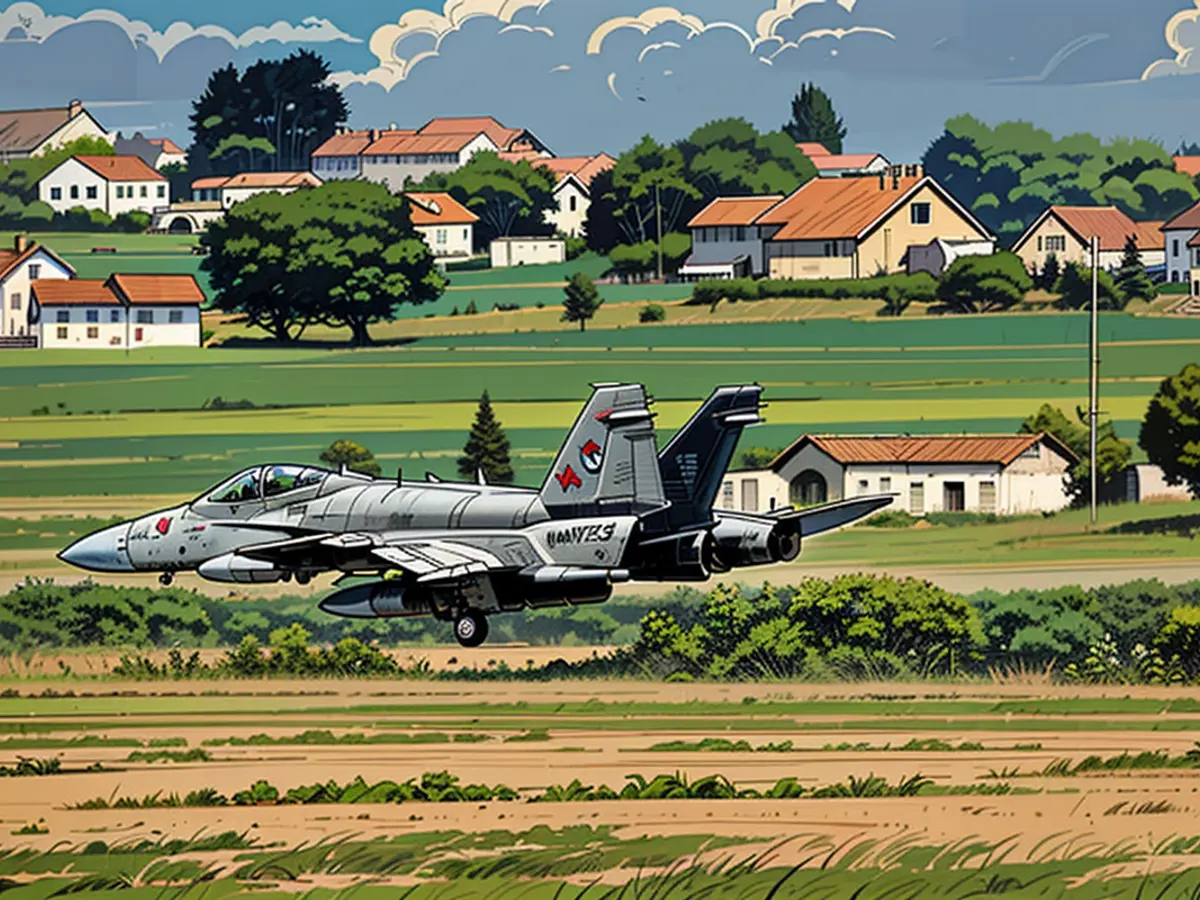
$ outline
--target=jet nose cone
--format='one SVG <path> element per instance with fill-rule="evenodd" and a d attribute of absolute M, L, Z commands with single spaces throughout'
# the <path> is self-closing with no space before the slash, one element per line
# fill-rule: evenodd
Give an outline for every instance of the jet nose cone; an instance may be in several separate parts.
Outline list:
<path fill-rule="evenodd" d="M 71 565 L 84 569 L 102 572 L 132 572 L 134 569 L 126 549 L 126 543 L 129 525 L 121 524 L 83 537 L 58 554 L 58 558 Z"/>

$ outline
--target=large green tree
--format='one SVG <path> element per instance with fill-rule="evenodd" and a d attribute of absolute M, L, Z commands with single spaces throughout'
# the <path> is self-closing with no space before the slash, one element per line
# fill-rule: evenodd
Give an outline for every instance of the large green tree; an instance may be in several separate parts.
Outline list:
<path fill-rule="evenodd" d="M 547 221 L 546 215 L 557 207 L 553 192 L 556 180 L 547 168 L 532 166 L 528 161 L 510 162 L 489 151 L 478 153 L 465 165 L 453 172 L 432 174 L 415 186 L 415 190 L 447 192 L 481 218 L 475 229 L 476 246 L 487 247 L 494 238 L 516 235 L 529 236 L 548 236 L 554 233 L 553 224 Z"/>
<path fill-rule="evenodd" d="M 564 310 L 562 317 L 563 321 L 579 324 L 581 332 L 586 330 L 586 324 L 604 302 L 592 279 L 585 273 L 578 272 L 571 275 L 564 289 L 565 298 L 563 302 Z"/>
<path fill-rule="evenodd" d="M 369 324 L 393 318 L 399 305 L 427 303 L 440 297 L 446 282 L 437 272 L 430 249 L 412 228 L 406 202 L 380 185 L 359 181 L 342 181 L 285 195 L 261 194 L 231 208 L 201 239 L 210 252 L 202 264 L 216 292 L 215 305 L 226 312 L 240 313 L 284 342 L 297 338 L 307 325 L 318 323 L 349 328 L 355 345 L 370 343 Z"/>
<path fill-rule="evenodd" d="M 1064 414 L 1062 410 L 1049 404 L 1043 404 L 1036 413 L 1025 419 L 1020 429 L 1020 433 L 1031 434 L 1046 433 L 1054 436 L 1075 454 L 1077 461 L 1069 470 L 1067 487 L 1074 506 L 1087 504 L 1090 498 L 1091 469 L 1090 464 L 1090 430 L 1081 417 L 1074 422 Z M 1100 476 L 1097 485 L 1098 496 L 1103 500 L 1110 501 L 1118 498 L 1124 473 L 1129 464 L 1132 454 L 1131 445 L 1117 436 L 1111 420 L 1098 423 L 1097 436 L 1097 468 Z"/>
<path fill-rule="evenodd" d="M 190 119 L 194 142 L 189 151 L 189 169 L 194 177 L 208 173 L 229 174 L 250 170 L 308 170 L 312 152 L 349 119 L 349 108 L 339 87 L 330 80 L 331 68 L 320 55 L 301 49 L 281 60 L 259 60 L 240 73 L 232 63 L 212 73 L 201 96 L 193 102 Z"/>
<path fill-rule="evenodd" d="M 937 299 L 952 311 L 963 313 L 991 312 L 1010 308 L 1020 302 L 1033 287 L 1033 282 L 1019 257 L 1009 252 L 999 252 L 991 255 L 969 255 L 955 260 L 944 274 L 937 290 Z"/>
<path fill-rule="evenodd" d="M 713 121 L 697 129 L 679 145 L 685 161 L 685 177 L 701 194 L 698 204 L 704 204 L 718 196 L 789 194 L 817 175 L 813 164 L 796 146 L 796 142 L 784 132 L 761 134 L 749 123 L 740 117 Z"/>
<path fill-rule="evenodd" d="M 1139 444 L 1146 453 L 1149 461 L 1163 470 L 1167 482 L 1174 485 L 1185 484 L 1195 493 L 1200 493 L 1200 365 L 1188 364 L 1177 374 L 1164 379 L 1149 404 L 1140 429 Z"/>
<path fill-rule="evenodd" d="M 352 441 L 343 439 L 334 442 L 319 455 L 319 459 L 322 463 L 339 469 L 343 464 L 350 470 L 376 477 L 382 474 L 382 470 L 373 453 L 364 446 Z"/>
<path fill-rule="evenodd" d="M 837 115 L 830 97 L 824 90 L 811 83 L 806 83 L 792 101 L 792 117 L 781 129 L 795 142 L 813 142 L 821 144 L 832 154 L 841 154 L 847 130 L 842 119 Z"/>
<path fill-rule="evenodd" d="M 635 244 L 658 238 L 660 211 L 662 235 L 668 234 L 681 224 L 689 202 L 699 200 L 703 194 L 687 180 L 683 152 L 677 147 L 666 147 L 646 135 L 630 150 L 620 155 L 612 171 L 610 195 L 603 198 L 613 212 L 622 243 Z"/>
<path fill-rule="evenodd" d="M 514 478 L 510 455 L 510 443 L 493 410 L 488 392 L 484 391 L 480 400 L 475 419 L 461 457 L 458 461 L 458 471 L 461 478 L 473 480 L 480 471 L 490 484 L 511 484 Z"/>

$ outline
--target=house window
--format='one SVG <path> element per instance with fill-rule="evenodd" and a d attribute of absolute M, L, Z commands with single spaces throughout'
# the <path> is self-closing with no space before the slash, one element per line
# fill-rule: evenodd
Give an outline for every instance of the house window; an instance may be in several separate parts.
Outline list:
<path fill-rule="evenodd" d="M 980 511 L 984 513 L 996 513 L 996 486 L 995 482 L 989 481 L 980 482 Z"/>
<path fill-rule="evenodd" d="M 70 187 L 70 195 L 71 199 L 79 199 L 79 188 L 76 184 Z"/>
<path fill-rule="evenodd" d="M 568 201 L 569 211 L 574 212 L 577 210 L 577 197 L 573 195 L 570 196 Z"/>
<path fill-rule="evenodd" d="M 39 279 L 40 275 L 40 264 L 30 264 L 28 268 L 29 278 L 30 281 L 35 281 Z"/>
<path fill-rule="evenodd" d="M 827 257 L 833 257 L 837 256 L 837 246 L 836 242 L 826 242 L 824 245 L 824 255 Z"/>
<path fill-rule="evenodd" d="M 1045 237 L 1045 248 L 1047 252 L 1064 252 L 1066 249 L 1066 237 L 1062 235 L 1053 235 Z"/>
<path fill-rule="evenodd" d="M 1041 235 L 1037 239 L 1037 246 L 1038 252 L 1042 252 L 1044 248 L 1043 243 L 1044 245 L 1044 239 Z"/>
<path fill-rule="evenodd" d="M 168 314 L 169 316 L 169 324 L 183 324 L 183 310 L 170 310 Z"/>
<path fill-rule="evenodd" d="M 445 245 L 447 242 L 447 233 L 446 229 L 437 229 L 436 234 L 436 243 Z"/>
<path fill-rule="evenodd" d="M 98 326 L 91 326 L 87 328 L 87 339 L 99 339 L 99 330 Z"/>
<path fill-rule="evenodd" d="M 87 323 L 99 323 L 99 310 L 88 309 L 85 314 Z"/>
<path fill-rule="evenodd" d="M 68 336 L 68 328 L 64 326 L 59 326 L 61 327 L 57 327 L 56 334 L 58 339 L 62 340 L 66 340 Z"/>
<path fill-rule="evenodd" d="M 1179 243 L 1178 239 L 1174 239 L 1172 243 L 1172 256 L 1179 256 Z"/>
<path fill-rule="evenodd" d="M 138 310 L 136 316 L 136 322 L 139 324 L 153 324 L 154 320 L 154 315 L 153 310 Z"/>
<path fill-rule="evenodd" d="M 885 476 L 880 478 L 880 493 L 890 493 L 892 486 L 890 477 Z"/>
<path fill-rule="evenodd" d="M 68 323 L 70 320 L 70 315 L 69 310 L 56 310 L 56 322 L 61 323 Z"/>
<path fill-rule="evenodd" d="M 736 240 L 740 242 L 746 240 L 746 228 L 743 226 L 737 226 L 736 231 Z"/>
<path fill-rule="evenodd" d="M 146 185 L 142 185 L 140 188 L 140 197 L 145 198 L 148 196 L 148 190 Z"/>
<path fill-rule="evenodd" d="M 463 241 L 467 241 L 469 237 L 469 230 L 467 229 L 463 229 L 462 236 Z"/>
<path fill-rule="evenodd" d="M 965 484 L 962 482 L 946 482 L 944 485 L 944 502 L 943 507 L 946 512 L 960 512 L 965 510 Z"/>
<path fill-rule="evenodd" d="M 165 198 L 166 194 L 166 187 L 160 184 L 157 188 L 157 198 Z"/>
<path fill-rule="evenodd" d="M 742 482 L 741 498 L 742 502 L 742 511 L 749 512 L 758 512 L 758 481 L 755 479 L 747 479 Z"/>
<path fill-rule="evenodd" d="M 116 187 L 116 199 L 124 199 L 125 191 L 123 184 Z"/>
<path fill-rule="evenodd" d="M 19 311 L 22 307 L 22 295 L 18 292 L 14 292 L 11 296 L 11 309 Z"/>
<path fill-rule="evenodd" d="M 924 515 L 925 510 L 924 487 L 923 482 L 918 481 L 910 483 L 909 509 L 910 514 L 915 515 Z"/>
<path fill-rule="evenodd" d="M 911 223 L 914 225 L 928 225 L 931 221 L 931 204 L 927 203 L 913 203 L 911 207 Z"/>
<path fill-rule="evenodd" d="M 93 200 L 98 199 L 98 191 L 97 187 L 93 185 L 94 186 L 87 186 L 86 191 L 86 195 L 87 199 Z"/>
<path fill-rule="evenodd" d="M 729 510 L 733 510 L 734 498 L 734 485 L 732 481 L 724 481 L 722 488 L 722 508 Z"/>
<path fill-rule="evenodd" d="M 110 323 L 119 323 L 120 319 L 120 312 L 117 310 L 110 310 Z"/>
<path fill-rule="evenodd" d="M 50 194 L 51 200 L 56 201 L 60 201 L 62 198 L 62 187 L 52 187 L 50 190 Z"/>
<path fill-rule="evenodd" d="M 868 493 L 869 489 L 869 482 L 865 479 L 860 479 L 857 484 L 857 491 L 860 496 Z"/>

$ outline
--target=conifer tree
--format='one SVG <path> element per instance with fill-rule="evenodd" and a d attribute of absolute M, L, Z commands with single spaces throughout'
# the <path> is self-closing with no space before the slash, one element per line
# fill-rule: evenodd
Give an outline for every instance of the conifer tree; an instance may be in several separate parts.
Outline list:
<path fill-rule="evenodd" d="M 473 481 L 481 470 L 489 484 L 511 484 L 514 478 L 510 455 L 510 443 L 493 411 L 488 392 L 484 391 L 481 397 L 474 422 L 463 451 L 464 455 L 458 460 L 458 471 L 461 478 Z"/>
<path fill-rule="evenodd" d="M 1056 253 L 1051 252 L 1047 257 L 1039 277 L 1038 286 L 1041 289 L 1047 291 L 1053 291 L 1061 275 L 1061 267 Z"/>
<path fill-rule="evenodd" d="M 847 131 L 843 121 L 837 114 L 828 94 L 813 83 L 802 85 L 800 93 L 795 96 L 792 102 L 792 118 L 782 128 L 796 143 L 812 142 L 821 144 L 831 154 L 841 154 Z"/>
<path fill-rule="evenodd" d="M 581 332 L 586 330 L 586 322 L 592 318 L 603 302 L 592 279 L 584 273 L 577 272 L 571 276 L 564 290 L 565 298 L 563 302 L 564 310 L 562 320 L 568 322 L 579 322 Z"/>
<path fill-rule="evenodd" d="M 1116 279 L 1117 287 L 1128 300 L 1136 299 L 1151 300 L 1157 294 L 1154 285 L 1147 273 L 1139 252 L 1136 236 L 1130 234 L 1125 241 L 1121 266 L 1118 270 Z"/>

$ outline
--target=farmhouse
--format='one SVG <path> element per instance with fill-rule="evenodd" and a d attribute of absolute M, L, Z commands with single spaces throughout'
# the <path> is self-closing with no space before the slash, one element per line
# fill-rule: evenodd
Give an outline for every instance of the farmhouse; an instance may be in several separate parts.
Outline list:
<path fill-rule="evenodd" d="M 138 156 L 90 156 L 78 155 L 66 160 L 42 178 L 38 185 L 39 199 L 60 213 L 79 207 L 103 211 L 112 217 L 134 211 L 152 213 L 156 205 L 168 201 L 168 180 Z"/>
<path fill-rule="evenodd" d="M 537 157 L 530 160 L 532 165 L 549 170 L 558 178 L 553 194 L 557 209 L 547 214 L 547 221 L 553 223 L 557 232 L 570 237 L 582 237 L 591 201 L 591 184 L 596 175 L 614 168 L 616 160 L 604 153 L 589 157 L 569 157 L 557 158 Z"/>
<path fill-rule="evenodd" d="M 0 162 L 6 163 L 39 155 L 79 139 L 88 138 L 108 140 L 108 134 L 78 100 L 72 100 L 67 107 L 0 111 Z"/>
<path fill-rule="evenodd" d="M 391 128 L 387 130 L 343 131 L 330 138 L 313 153 L 311 170 L 324 180 L 361 178 L 386 185 L 395 193 L 402 192 L 409 182 L 420 182 L 430 174 L 454 171 L 464 165 L 478 152 L 518 152 L 529 151 L 546 156 L 550 155 L 543 143 L 527 130 L 506 128 L 490 116 L 464 118 L 435 118 L 417 130 Z"/>
<path fill-rule="evenodd" d="M 415 231 L 421 234 L 436 257 L 471 256 L 474 244 L 474 226 L 479 218 L 447 193 L 441 192 L 418 193 L 408 192 L 403 195 L 409 201 L 411 220 Z"/>
<path fill-rule="evenodd" d="M 75 271 L 71 266 L 47 248 L 36 243 L 30 243 L 24 235 L 16 235 L 11 249 L 0 250 L 0 336 L 7 338 L 30 337 L 29 316 L 31 287 L 39 282 L 74 278 Z"/>
<path fill-rule="evenodd" d="M 200 308 L 206 298 L 192 275 L 135 275 L 113 274 L 106 281 L 86 279 L 39 281 L 33 287 L 29 323 L 42 348 L 101 349 L 176 346 L 200 346 L 202 334 Z"/>
<path fill-rule="evenodd" d="M 767 271 L 765 240 L 775 230 L 756 224 L 759 217 L 783 201 L 782 194 L 746 197 L 723 197 L 715 199 L 688 222 L 692 235 L 692 252 L 678 273 L 684 281 L 712 278 L 729 279 L 765 275 Z"/>
<path fill-rule="evenodd" d="M 225 177 L 208 177 L 195 180 L 192 184 L 192 201 L 197 202 L 219 202 L 226 210 L 237 203 L 263 193 L 290 194 L 300 189 L 320 186 L 324 182 L 310 172 L 254 172 Z"/>
<path fill-rule="evenodd" d="M 1022 260 L 1030 272 L 1040 272 L 1051 254 L 1055 255 L 1060 265 L 1069 262 L 1090 267 L 1090 243 L 1093 236 L 1098 237 L 1100 245 L 1100 268 L 1111 271 L 1120 267 L 1126 241 L 1132 234 L 1137 240 L 1142 262 L 1148 268 L 1163 267 L 1165 259 L 1161 222 L 1135 222 L 1116 207 L 1088 207 L 1050 206 L 1030 225 L 1013 246 L 1013 250 Z"/>
<path fill-rule="evenodd" d="M 1200 259 L 1196 256 L 1200 248 L 1200 202 L 1161 226 L 1164 236 L 1167 279 L 1175 283 L 1190 283 L 1192 295 L 1200 295 L 1200 288 L 1197 284 L 1197 276 L 1189 274 L 1192 269 L 1200 269 Z"/>
<path fill-rule="evenodd" d="M 1053 511 L 1067 507 L 1066 475 L 1076 460 L 1071 451 L 1049 434 L 992 436 L 802 436 L 761 471 L 729 472 L 724 482 L 718 508 L 756 513 L 789 505 L 808 506 L 870 494 L 897 493 L 893 506 L 919 517 L 931 512 L 965 511 L 1006 515 Z"/>

